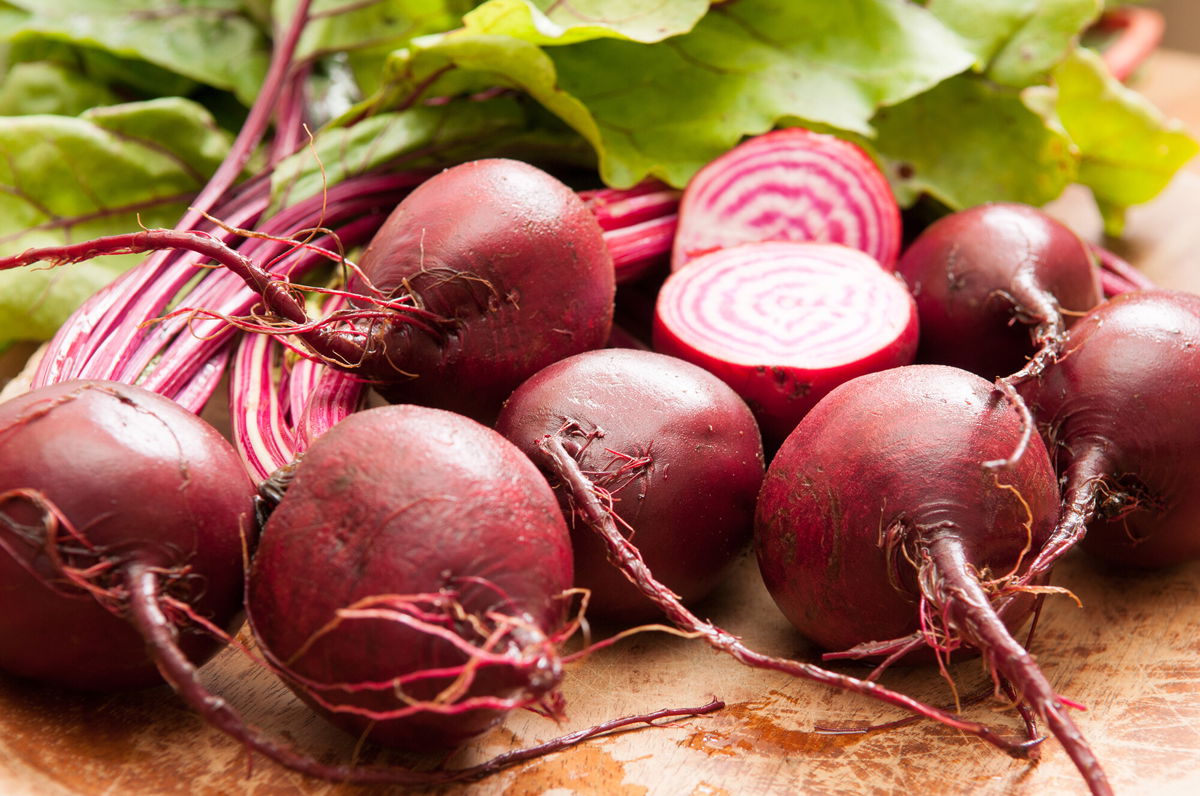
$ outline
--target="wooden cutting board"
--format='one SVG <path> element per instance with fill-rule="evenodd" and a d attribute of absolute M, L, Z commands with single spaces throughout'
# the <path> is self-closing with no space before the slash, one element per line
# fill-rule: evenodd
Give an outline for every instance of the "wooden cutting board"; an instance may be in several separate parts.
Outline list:
<path fill-rule="evenodd" d="M 1080 777 L 1055 740 L 1046 741 L 1037 765 L 1011 759 L 975 739 L 929 722 L 861 734 L 827 734 L 822 728 L 862 727 L 904 717 L 898 710 L 802 681 L 747 669 L 695 642 L 648 631 L 570 666 L 564 687 L 569 715 L 561 727 L 534 715 L 519 715 L 453 759 L 462 765 L 616 716 L 705 703 L 715 695 L 728 703 L 719 713 L 609 736 L 495 775 L 484 782 L 434 790 L 444 794 L 694 794 L 1004 794 L 1084 793 Z M 1073 591 L 1083 608 L 1064 597 L 1050 599 L 1032 648 L 1058 692 L 1088 707 L 1075 718 L 1120 794 L 1200 794 L 1200 562 L 1165 572 L 1126 574 L 1074 553 L 1055 572 L 1055 582 Z M 248 754 L 233 741 L 204 725 L 166 688 L 116 695 L 71 695 L 0 675 L 0 793 L 16 796 L 98 796 L 102 794 L 376 794 L 388 789 L 342 786 L 307 779 Z M 1200 292 L 1200 170 L 1183 173 L 1159 200 L 1132 213 L 1127 237 L 1113 246 L 1162 284 Z M 270 677 L 241 655 L 228 649 L 203 669 L 206 682 L 266 732 L 288 739 L 332 762 L 352 759 L 354 743 L 316 718 Z M 752 560 L 745 558 L 725 587 L 699 610 L 762 651 L 815 661 L 815 651 L 791 630 L 763 589 Z M 1194 122 L 1200 112 L 1200 59 L 1162 52 L 1149 64 L 1142 89 L 1173 113 Z M 922 700 L 950 706 L 954 697 L 935 669 L 921 668 L 888 672 L 883 682 Z M 1098 222 L 1087 198 L 1076 191 L 1055 205 L 1055 211 L 1088 238 L 1098 236 Z M 966 709 L 969 717 L 998 724 L 1016 736 L 1021 729 L 1011 712 L 987 701 Z M 964 696 L 986 688 L 987 681 L 977 661 L 961 661 L 950 670 Z M 372 763 L 398 760 L 368 749 L 359 758 Z M 0 378 L 17 366 L 12 354 L 0 366 Z"/>

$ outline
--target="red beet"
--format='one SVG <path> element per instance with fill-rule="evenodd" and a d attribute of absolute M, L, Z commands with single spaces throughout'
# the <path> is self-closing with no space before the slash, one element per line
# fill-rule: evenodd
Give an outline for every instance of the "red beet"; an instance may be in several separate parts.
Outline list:
<path fill-rule="evenodd" d="M 1034 565 L 1036 572 L 1046 569 L 1079 539 L 1093 553 L 1125 566 L 1158 567 L 1200 558 L 1200 398 L 1195 390 L 1200 381 L 1200 295 L 1162 290 L 1127 292 L 1102 304 L 1078 322 L 1068 334 L 1063 353 L 1037 381 L 1027 382 L 1022 390 L 1052 451 L 1057 469 L 1064 475 L 1064 512 L 1052 540 Z"/>
<path fill-rule="evenodd" d="M 705 367 L 734 388 L 753 409 L 769 447 L 775 448 L 812 406 L 838 384 L 865 373 L 911 363 L 917 348 L 917 315 L 913 300 L 902 283 L 868 255 L 842 245 L 782 241 L 747 244 L 715 252 L 696 259 L 667 278 L 658 295 L 653 328 L 654 348 Z"/>
<path fill-rule="evenodd" d="M 144 632 L 129 620 L 149 603 L 162 612 L 168 638 L 175 633 L 183 655 L 198 665 L 220 646 L 211 634 L 188 618 L 187 610 L 218 626 L 230 629 L 242 617 L 243 547 L 254 539 L 253 486 L 233 448 L 209 425 L 166 398 L 135 387 L 110 382 L 80 381 L 47 386 L 0 404 L 0 670 L 72 688 L 107 690 L 163 683 Z"/>
<path fill-rule="evenodd" d="M 368 324 L 362 350 L 367 360 L 361 374 L 388 384 L 382 391 L 392 400 L 440 406 L 490 421 L 511 391 L 533 372 L 566 356 L 605 345 L 613 316 L 614 268 L 598 222 L 581 199 L 564 184 L 533 166 L 513 160 L 494 159 L 470 162 L 448 169 L 419 186 L 393 211 L 361 258 L 361 270 L 375 287 L 391 298 L 410 298 L 414 305 L 436 316 L 430 325 L 391 322 Z M 353 280 L 350 287 L 366 295 L 362 281 Z"/>
<path fill-rule="evenodd" d="M 1027 369 L 1033 375 L 1058 352 L 1069 319 L 1094 307 L 1102 298 L 1096 267 L 1086 245 L 1072 231 L 1037 208 L 1013 203 L 988 203 L 942 217 L 924 230 L 904 253 L 895 267 L 915 295 L 922 331 L 917 361 L 958 366 L 992 380 Z"/>
<path fill-rule="evenodd" d="M 497 433 L 462 416 L 440 410 L 403 405 L 356 412 L 315 441 L 299 463 L 285 495 L 266 523 L 252 569 L 247 608 L 257 639 L 299 695 L 339 726 L 383 744 L 426 750 L 453 748 L 497 723 L 509 709 L 550 699 L 561 675 L 556 645 L 568 606 L 572 577 L 570 537 L 552 490 L 532 462 Z"/>
<path fill-rule="evenodd" d="M 628 498 L 604 483 L 612 473 L 608 465 L 592 473 L 585 464 L 595 446 L 610 438 L 576 417 L 578 413 L 593 419 L 612 413 L 616 439 L 638 429 L 637 414 L 651 414 L 650 432 L 655 434 L 642 457 L 624 462 L 636 474 L 645 459 L 661 470 L 645 483 L 645 502 L 651 502 L 651 486 L 658 492 L 670 480 L 683 481 L 685 489 L 662 490 L 678 497 L 671 513 L 676 526 L 707 528 L 706 508 L 721 512 L 738 503 L 747 480 L 757 481 L 761 471 L 756 450 L 750 465 L 747 439 L 734 431 L 744 422 L 736 418 L 745 411 L 731 408 L 709 382 L 686 367 L 667 365 L 671 360 L 642 352 L 614 352 L 578 356 L 535 376 L 527 394 L 524 384 L 506 408 L 500 421 L 519 437 L 565 495 L 577 527 L 591 530 L 602 543 L 612 567 L 619 572 L 678 629 L 745 664 L 869 696 L 973 734 L 1017 757 L 1027 757 L 1031 744 L 1008 741 L 986 726 L 919 702 L 873 682 L 827 670 L 815 664 L 763 654 L 748 647 L 738 637 L 691 612 L 672 588 L 659 580 L 632 539 L 641 542 L 644 531 L 639 527 L 628 528 L 627 536 L 619 526 L 616 512 Z M 652 528 L 654 535 L 648 541 L 663 568 L 674 578 L 677 568 L 659 550 L 662 528 Z M 675 557 L 688 557 L 693 540 L 687 537 L 676 544 Z M 726 468 L 725 481 L 714 485 L 711 460 Z M 672 439 L 682 429 L 691 445 L 676 445 Z M 707 416 L 689 417 L 688 410 L 709 410 Z M 656 423 L 671 415 L 678 415 L 662 429 Z M 679 539 L 678 527 L 669 530 L 671 539 Z M 640 519 L 654 519 L 655 511 Z"/>
<path fill-rule="evenodd" d="M 721 580 L 736 556 L 749 543 L 754 507 L 763 474 L 763 453 L 758 428 L 746 404 L 724 383 L 699 367 L 666 355 L 630 349 L 609 349 L 582 353 L 544 368 L 520 386 L 508 400 L 495 425 L 498 431 L 540 462 L 538 442 L 548 436 L 560 436 L 592 483 L 612 498 L 614 513 L 657 577 L 687 604 L 705 597 Z M 575 515 L 570 489 L 558 492 L 565 511 L 571 519 L 577 585 L 591 590 L 588 615 L 631 624 L 661 615 L 658 607 L 632 586 L 607 557 L 605 544 Z"/>
<path fill-rule="evenodd" d="M 871 648 L 888 653 L 915 645 L 881 645 L 878 640 L 914 635 L 945 654 L 962 643 L 979 651 L 998 678 L 1012 683 L 1018 695 L 1049 725 L 1096 794 L 1109 792 L 1102 770 L 1044 675 L 991 607 L 994 599 L 1011 597 L 1030 552 L 1039 549 L 1053 529 L 1059 504 L 1057 484 L 1045 446 L 1035 437 L 1017 460 L 997 469 L 985 462 L 1006 459 L 1024 432 L 1022 419 L 990 382 L 958 369 L 922 364 L 862 376 L 835 389 L 795 428 L 769 466 L 757 510 L 755 540 L 763 580 L 784 613 L 800 631 L 826 649 Z M 1008 600 L 1007 622 L 1016 623 L 1028 616 L 1031 600 Z"/>

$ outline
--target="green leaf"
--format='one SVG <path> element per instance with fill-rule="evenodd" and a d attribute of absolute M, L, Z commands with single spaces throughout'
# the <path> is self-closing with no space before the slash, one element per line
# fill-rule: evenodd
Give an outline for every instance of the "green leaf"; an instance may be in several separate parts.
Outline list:
<path fill-rule="evenodd" d="M 8 71 L 0 85 L 0 117 L 28 114 L 52 114 L 74 116 L 93 106 L 114 104 L 119 101 L 115 93 L 107 86 L 63 65 L 50 62 L 15 63 Z"/>
<path fill-rule="evenodd" d="M 29 0 L 8 0 L 9 4 L 27 12 L 19 24 L 8 23 L 9 35 L 19 38 L 31 36 L 44 37 L 109 52 L 121 58 L 139 60 L 217 88 L 232 91 L 246 105 L 252 104 L 267 69 L 270 46 L 267 37 L 245 14 L 240 0 Z"/>
<path fill-rule="evenodd" d="M 514 100 L 502 98 L 484 102 L 461 102 L 438 106 L 419 106 L 405 111 L 368 118 L 348 127 L 329 127 L 317 135 L 313 145 L 282 161 L 272 175 L 273 206 L 279 208 L 316 194 L 324 187 L 383 166 L 409 168 L 442 165 L 479 156 L 506 135 L 524 129 L 526 115 Z"/>
<path fill-rule="evenodd" d="M 1069 53 L 1083 30 L 1097 18 L 1102 9 L 1102 0 L 991 0 L 983 4 L 976 0 L 929 0 L 926 7 L 961 38 L 964 43 L 977 57 L 976 66 L 998 83 L 1016 87 L 1023 87 L 1045 82 L 1051 69 Z"/>
<path fill-rule="evenodd" d="M 509 36 L 540 45 L 564 45 L 597 38 L 618 38 L 647 43 L 655 42 L 690 31 L 709 8 L 709 0 L 575 0 L 569 4 L 555 0 L 490 0 L 464 16 L 463 26 L 475 34 Z"/>
<path fill-rule="evenodd" d="M 415 41 L 389 63 L 389 94 L 376 99 L 376 104 L 411 103 L 425 90 L 436 94 L 455 89 L 464 69 L 485 82 L 522 88 L 588 140 L 597 151 L 602 178 L 611 185 L 628 186 L 651 174 L 677 185 L 684 184 L 697 169 L 748 134 L 762 133 L 785 116 L 796 116 L 870 136 L 870 119 L 879 107 L 900 102 L 969 67 L 974 58 L 948 30 L 922 8 L 899 0 L 855 0 L 833 4 L 818 0 L 743 0 L 713 7 L 690 33 L 652 44 L 602 38 L 543 50 L 530 42 L 509 36 L 475 34 L 467 29 Z"/>
<path fill-rule="evenodd" d="M 1153 198 L 1164 188 L 1180 167 L 1197 154 L 1198 144 L 1177 121 L 1169 120 L 1145 98 L 1111 77 L 1099 56 L 1093 52 L 1080 48 L 1054 70 L 1053 76 L 1058 89 L 1056 105 L 1058 116 L 1080 153 L 1079 181 L 1090 187 L 1104 218 L 1106 231 L 1114 236 L 1120 233 L 1126 208 Z"/>
<path fill-rule="evenodd" d="M 994 84 L 970 72 L 953 78 L 904 103 L 882 110 L 874 120 L 879 133 L 874 145 L 889 164 L 888 171 L 897 199 L 903 205 L 911 204 L 922 193 L 927 193 L 955 210 L 987 201 L 1007 200 L 1040 205 L 1059 195 L 1076 175 L 1077 162 L 1068 137 L 1033 108 L 1019 90 Z"/>
<path fill-rule="evenodd" d="M 0 150 L 7 154 L 0 162 L 0 253 L 7 254 L 38 246 L 60 244 L 149 226 L 173 226 L 229 149 L 229 136 L 217 128 L 210 115 L 200 106 L 182 98 L 165 99 L 96 109 L 78 117 L 32 115 L 0 118 Z M 52 269 L 21 268 L 0 272 L 0 348 L 15 339 L 43 339 L 50 336 L 83 299 L 142 258 L 132 255 L 100 258 L 87 263 Z"/>

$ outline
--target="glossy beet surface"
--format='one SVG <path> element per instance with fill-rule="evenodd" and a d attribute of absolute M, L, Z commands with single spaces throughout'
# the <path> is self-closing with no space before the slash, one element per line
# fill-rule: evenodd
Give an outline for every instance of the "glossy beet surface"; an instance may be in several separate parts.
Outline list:
<path fill-rule="evenodd" d="M 496 429 L 536 459 L 536 440 L 562 432 L 581 469 L 599 486 L 613 492 L 613 508 L 654 575 L 688 603 L 702 598 L 716 586 L 734 559 L 749 541 L 755 500 L 763 475 L 763 453 L 757 426 L 746 404 L 722 381 L 697 366 L 669 356 L 632 349 L 605 349 L 577 355 L 541 370 L 513 393 L 497 421 Z M 590 615 L 624 623 L 654 619 L 660 610 L 635 589 L 607 558 L 604 546 L 584 522 L 572 522 L 577 585 L 591 590 Z M 572 506 L 567 489 L 558 490 L 565 511 Z"/>
<path fill-rule="evenodd" d="M 257 637 L 276 662 L 290 673 L 294 689 L 339 726 L 381 743 L 423 750 L 452 748 L 494 725 L 505 710 L 472 708 L 469 699 L 535 699 L 556 686 L 560 673 L 552 638 L 564 621 L 572 579 L 570 537 L 553 491 L 530 460 L 497 433 L 458 414 L 402 404 L 355 413 L 318 439 L 302 458 L 286 494 L 267 522 L 252 570 L 247 608 Z M 407 709 L 406 698 L 438 704 L 402 717 L 388 713 Z M 490 646 L 490 657 L 464 651 L 461 645 Z M 457 675 L 465 677 L 463 691 L 446 690 Z M 357 692 L 330 686 L 375 683 Z M 451 673 L 441 677 L 430 671 L 444 667 Z M 473 658 L 479 669 L 463 668 Z"/>
<path fill-rule="evenodd" d="M 1065 515 L 1064 526 L 1075 520 L 1088 524 L 1083 546 L 1096 554 L 1125 566 L 1158 567 L 1200 557 L 1200 358 L 1200 297 L 1189 293 L 1155 290 L 1126 293 L 1103 304 L 1078 322 L 1070 331 L 1063 356 L 1035 383 L 1027 384 L 1024 392 L 1066 480 L 1064 495 L 1071 510 Z"/>
<path fill-rule="evenodd" d="M 566 356 L 606 344 L 611 326 L 615 288 L 613 265 L 598 222 L 579 197 L 565 185 L 540 169 L 514 160 L 492 159 L 465 163 L 442 172 L 419 186 L 392 212 L 361 258 L 362 270 L 376 287 L 395 295 L 412 294 L 418 306 L 445 319 L 432 333 L 406 323 L 390 324 L 361 373 L 390 382 L 382 390 L 392 401 L 417 403 L 451 409 L 490 423 L 506 395 L 534 371 Z M 367 292 L 361 281 L 351 280 L 351 289 Z"/>
<path fill-rule="evenodd" d="M 124 610 L 125 567 L 133 562 L 162 570 L 162 593 L 190 603 L 196 612 L 218 625 L 229 626 L 241 616 L 243 575 L 243 535 L 253 536 L 253 485 L 230 444 L 201 419 L 159 395 L 120 383 L 64 382 L 21 395 L 0 406 L 0 669 L 63 686 L 101 690 L 145 686 L 163 682 L 147 654 L 145 640 L 126 619 L 109 610 L 82 588 L 69 582 L 54 557 L 75 570 L 97 569 L 88 582 L 114 611 Z M 203 660 L 219 648 L 214 639 L 182 621 L 179 644 L 195 663 Z M 59 543 L 46 541 L 52 528 Z M 48 506 L 59 518 L 48 519 Z"/>
<path fill-rule="evenodd" d="M 887 656 L 934 648 L 943 659 L 962 646 L 978 650 L 987 666 L 1055 734 L 1095 795 L 1112 793 L 1101 767 L 1049 680 L 1007 627 L 1027 617 L 1031 602 L 1018 579 L 1053 531 L 1059 508 L 1058 485 L 1044 444 L 1034 435 L 1019 458 L 1011 460 L 1025 430 L 1019 414 L 990 382 L 961 369 L 921 364 L 860 377 L 832 391 L 797 427 L 771 463 L 759 501 L 755 530 L 759 564 L 767 587 L 792 624 L 822 647 L 834 650 L 871 648 Z"/>
<path fill-rule="evenodd" d="M 953 365 L 992 379 L 1017 372 L 1037 348 L 1030 336 L 1034 325 L 1051 320 L 1061 309 L 1065 322 L 1095 306 L 1102 298 L 1096 270 L 1086 245 L 1069 229 L 1039 209 L 1020 204 L 992 203 L 969 208 L 939 219 L 925 229 L 902 255 L 896 267 L 916 297 L 921 333 L 917 361 Z"/>
<path fill-rule="evenodd" d="M 898 638 L 918 629 L 918 576 L 899 549 L 880 544 L 881 534 L 893 527 L 904 545 L 912 544 L 918 530 L 946 525 L 959 535 L 969 560 L 981 571 L 998 578 L 1014 570 L 1023 551 L 1039 545 L 1052 530 L 1058 506 L 1058 489 L 1046 450 L 1036 438 L 1013 472 L 988 472 L 982 462 L 1008 457 L 1017 444 L 1019 429 L 1016 415 L 986 381 L 956 368 L 929 365 L 900 368 L 860 377 L 836 389 L 802 421 L 771 462 L 759 501 L 755 532 L 758 559 L 767 587 L 795 627 L 826 650 L 842 650 L 864 642 Z"/>

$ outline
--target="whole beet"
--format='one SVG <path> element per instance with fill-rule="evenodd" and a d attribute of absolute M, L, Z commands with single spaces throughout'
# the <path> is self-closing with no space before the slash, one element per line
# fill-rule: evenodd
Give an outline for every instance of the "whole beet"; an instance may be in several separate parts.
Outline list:
<path fill-rule="evenodd" d="M 510 708 L 535 703 L 555 688 L 561 674 L 555 642 L 566 612 L 572 575 L 569 535 L 553 491 L 531 461 L 496 432 L 458 414 L 410 405 L 395 405 L 356 412 L 316 440 L 299 463 L 284 496 L 266 523 L 250 576 L 247 609 L 256 638 L 298 694 L 338 726 L 379 743 L 417 750 L 449 750 L 496 724 Z"/>
<path fill-rule="evenodd" d="M 1081 537 L 1084 549 L 1125 566 L 1158 567 L 1200 558 L 1200 394 L 1200 296 L 1179 291 L 1147 290 L 1122 294 L 1097 307 L 1070 330 L 1062 356 L 1035 382 L 1028 382 L 1022 390 L 1064 478 L 1064 511 L 1056 533 L 1035 564 L 1037 571 L 1048 567 Z"/>
<path fill-rule="evenodd" d="M 763 581 L 786 616 L 804 634 L 826 649 L 841 650 L 913 634 L 945 655 L 961 644 L 978 650 L 997 677 L 1011 682 L 1017 694 L 1049 725 L 1096 794 L 1111 792 L 1100 766 L 1037 664 L 1005 627 L 1027 617 L 1032 601 L 1009 599 L 1031 553 L 1039 549 L 1052 531 L 1060 504 L 1057 484 L 1046 449 L 1036 436 L 1015 461 L 1006 459 L 1024 433 L 1022 419 L 992 383 L 961 369 L 920 364 L 862 376 L 835 389 L 804 418 L 782 446 L 767 471 L 756 514 L 755 542 Z M 1010 608 L 1002 619 L 992 607 L 1002 597 Z M 987 464 L 1006 460 L 1004 468 Z"/>
<path fill-rule="evenodd" d="M 184 656 L 197 664 L 211 656 L 221 645 L 165 601 L 187 604 L 197 615 L 228 630 L 242 619 L 243 549 L 254 538 L 254 487 L 231 445 L 206 423 L 167 398 L 125 384 L 75 380 L 39 388 L 0 405 L 0 670 L 71 688 L 105 690 L 148 686 L 163 683 L 143 630 L 130 621 L 131 600 L 145 598 L 165 612 Z"/>
<path fill-rule="evenodd" d="M 391 400 L 439 406 L 491 423 L 502 401 L 529 375 L 563 357 L 605 345 L 611 328 L 615 287 L 613 264 L 597 220 L 580 198 L 564 184 L 538 168 L 515 160 L 491 159 L 463 163 L 438 174 L 416 188 L 389 216 L 361 258 L 360 267 L 370 282 L 390 298 L 411 297 L 416 305 L 440 318 L 430 330 L 410 323 L 373 324 L 360 374 L 384 383 L 381 391 Z M 366 294 L 364 283 L 352 279 L 350 289 Z"/>
<path fill-rule="evenodd" d="M 701 599 L 717 585 L 750 538 L 756 497 L 763 475 L 763 451 L 757 424 L 745 403 L 725 383 L 699 367 L 670 356 L 634 349 L 606 349 L 583 353 L 548 366 L 523 383 L 507 401 L 497 421 L 496 429 L 540 463 L 539 439 L 562 434 L 582 471 L 614 497 L 613 507 L 628 535 L 657 577 L 687 604 Z M 565 512 L 571 519 L 577 585 L 590 590 L 589 615 L 628 624 L 650 619 L 662 613 L 608 560 L 606 544 L 575 514 L 570 489 L 563 486 L 558 493 Z"/>
<path fill-rule="evenodd" d="M 1036 207 L 1012 203 L 986 203 L 944 216 L 925 229 L 905 251 L 895 267 L 915 295 L 921 332 L 916 361 L 957 366 L 990 379 L 1014 374 L 1026 366 L 1027 360 L 1044 350 L 1034 367 L 1053 355 L 1071 318 L 1094 307 L 1102 298 L 1097 270 L 1087 247 L 1071 230 Z"/>

